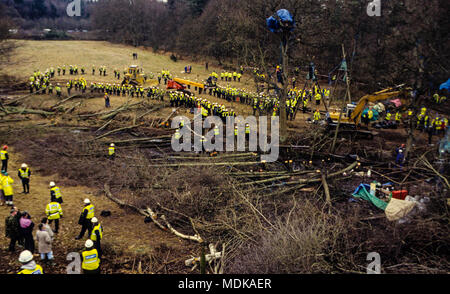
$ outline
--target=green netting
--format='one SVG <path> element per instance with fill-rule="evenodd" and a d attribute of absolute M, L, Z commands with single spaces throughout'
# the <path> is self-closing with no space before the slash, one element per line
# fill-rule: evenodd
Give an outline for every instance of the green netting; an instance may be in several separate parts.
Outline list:
<path fill-rule="evenodd" d="M 370 190 L 370 186 L 366 184 L 360 184 L 360 185 L 355 191 L 352 195 L 354 197 L 363 199 L 369 201 L 374 205 L 379 208 L 383 210 L 385 210 L 388 204 L 384 201 L 369 193 L 366 188 Z"/>

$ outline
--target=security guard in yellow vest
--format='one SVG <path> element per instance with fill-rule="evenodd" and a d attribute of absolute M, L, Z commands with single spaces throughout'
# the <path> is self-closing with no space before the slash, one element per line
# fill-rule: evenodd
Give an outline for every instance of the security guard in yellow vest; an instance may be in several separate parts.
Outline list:
<path fill-rule="evenodd" d="M 82 225 L 82 228 L 79 235 L 74 239 L 78 240 L 81 239 L 84 235 L 87 229 L 88 231 L 88 235 L 90 236 L 92 232 L 92 223 L 91 221 L 94 216 L 94 205 L 91 204 L 90 200 L 86 198 L 84 201 L 84 205 L 85 205 L 80 216 L 78 224 Z"/>
<path fill-rule="evenodd" d="M 108 155 L 111 160 L 114 160 L 115 158 L 115 144 L 113 143 L 111 143 L 108 149 Z"/>
<path fill-rule="evenodd" d="M 54 183 L 53 181 L 49 183 L 50 188 L 51 202 L 57 202 L 61 204 L 63 203 L 62 195 L 61 192 L 60 188 L 56 186 L 55 181 Z"/>
<path fill-rule="evenodd" d="M 303 113 L 306 113 L 308 104 L 308 100 L 305 96 L 303 99 L 303 105 L 302 109 Z"/>
<path fill-rule="evenodd" d="M 318 123 L 321 118 L 321 115 L 319 109 L 317 109 L 314 114 L 313 117 L 314 123 Z"/>
<path fill-rule="evenodd" d="M 427 110 L 427 108 L 426 107 L 422 107 L 421 109 L 421 113 L 419 113 L 423 116 L 426 114 Z"/>
<path fill-rule="evenodd" d="M 63 216 L 63 212 L 60 203 L 56 202 L 49 202 L 51 203 L 47 204 L 45 212 L 49 221 L 48 223 L 51 224 L 54 220 L 55 222 L 55 228 L 54 233 L 58 233 L 59 229 L 59 219 Z"/>
<path fill-rule="evenodd" d="M 201 114 L 203 119 L 207 118 L 208 114 L 208 110 L 206 109 L 202 106 L 201 109 Z"/>
<path fill-rule="evenodd" d="M 0 171 L 0 206 L 2 206 L 6 203 L 4 203 L 3 194 L 4 196 L 3 192 L 3 188 L 2 184 L 4 176 L 2 171 L 1 173 Z"/>
<path fill-rule="evenodd" d="M 179 140 L 181 137 L 180 130 L 178 129 L 175 130 L 174 138 L 175 140 Z"/>
<path fill-rule="evenodd" d="M 249 138 L 251 130 L 250 125 L 247 123 L 246 122 L 245 128 L 246 140 L 249 140 Z"/>
<path fill-rule="evenodd" d="M 391 121 L 392 117 L 392 115 L 389 111 L 386 115 L 385 119 L 387 122 Z"/>
<path fill-rule="evenodd" d="M 395 122 L 398 124 L 400 124 L 402 116 L 400 113 L 400 112 L 397 111 L 395 115 Z"/>
<path fill-rule="evenodd" d="M 102 256 L 101 244 L 101 240 L 103 235 L 103 228 L 96 217 L 93 217 L 91 221 L 92 223 L 93 228 L 92 232 L 90 236 L 90 239 L 94 242 L 94 246 L 97 250 L 99 254 L 99 258 L 103 257 Z"/>
<path fill-rule="evenodd" d="M 220 135 L 220 130 L 218 126 L 216 125 L 215 124 L 214 130 L 214 134 L 216 137 Z"/>
<path fill-rule="evenodd" d="M 8 151 L 7 152 L 8 146 L 6 145 L 4 145 L 0 151 L 0 158 L 2 162 L 2 166 L 1 171 L 7 172 L 7 167 L 9 158 Z"/>
<path fill-rule="evenodd" d="M 100 260 L 99 255 L 97 249 L 94 248 L 94 244 L 92 240 L 88 239 L 85 243 L 86 250 L 81 253 L 81 257 L 82 265 L 81 265 L 84 274 L 99 274 L 100 272 Z"/>
<path fill-rule="evenodd" d="M 23 188 L 23 194 L 29 194 L 29 184 L 31 173 L 31 172 L 27 164 L 23 163 L 18 171 L 18 177 L 21 179 Z"/>
<path fill-rule="evenodd" d="M 61 96 L 61 88 L 59 84 L 60 83 L 58 83 L 55 88 L 56 93 L 58 98 L 62 97 Z"/>
<path fill-rule="evenodd" d="M 12 185 L 14 182 L 14 181 L 8 174 L 8 173 L 3 171 L 2 173 L 3 175 L 1 179 L 2 179 L 1 185 L 2 187 L 6 205 L 11 206 L 13 206 L 13 189 Z"/>
<path fill-rule="evenodd" d="M 320 93 L 316 93 L 318 94 L 315 94 L 316 105 L 320 105 L 321 99 L 322 97 Z"/>
<path fill-rule="evenodd" d="M 370 122 L 373 118 L 374 116 L 373 110 L 370 108 L 368 112 L 368 118 Z"/>
<path fill-rule="evenodd" d="M 18 274 L 44 274 L 44 272 L 41 266 L 37 264 L 36 263 L 33 259 L 33 255 L 29 250 L 25 250 L 20 253 L 19 257 L 19 261 L 22 265 Z"/>

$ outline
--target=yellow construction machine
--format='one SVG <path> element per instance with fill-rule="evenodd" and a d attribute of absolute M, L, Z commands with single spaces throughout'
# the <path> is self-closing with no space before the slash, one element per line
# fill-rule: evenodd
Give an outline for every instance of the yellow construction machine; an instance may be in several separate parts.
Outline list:
<path fill-rule="evenodd" d="M 370 94 L 364 96 L 355 104 L 349 104 L 343 109 L 342 114 L 340 121 L 340 127 L 343 131 L 346 129 L 358 129 L 360 125 L 362 115 L 368 103 L 372 102 L 373 103 L 380 101 L 386 100 L 392 98 L 399 98 L 403 106 L 409 105 L 410 101 L 409 97 L 411 88 L 405 88 L 404 84 L 389 88 Z M 328 127 L 329 130 L 335 129 L 335 128 L 339 121 L 340 110 L 329 112 Z M 366 136 L 367 134 L 369 138 L 374 136 L 369 134 L 371 132 L 360 131 L 357 131 Z"/>
<path fill-rule="evenodd" d="M 147 84 L 149 80 L 147 76 L 143 73 L 143 70 L 136 65 L 130 65 L 128 68 L 126 73 L 122 82 L 122 85 L 128 85 L 143 86 Z"/>

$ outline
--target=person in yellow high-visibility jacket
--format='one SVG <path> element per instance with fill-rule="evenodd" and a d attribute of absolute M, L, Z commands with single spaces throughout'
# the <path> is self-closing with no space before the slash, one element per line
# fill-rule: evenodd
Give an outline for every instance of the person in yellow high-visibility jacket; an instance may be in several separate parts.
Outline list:
<path fill-rule="evenodd" d="M 174 138 L 175 140 L 179 140 L 181 137 L 180 130 L 178 129 L 175 130 Z"/>
<path fill-rule="evenodd" d="M 97 249 L 94 248 L 94 244 L 92 240 L 88 239 L 85 243 L 85 246 L 86 250 L 81 253 L 81 259 L 82 263 L 81 268 L 83 269 L 83 273 L 86 274 L 99 274 L 100 272 L 100 261 L 99 255 Z"/>
<path fill-rule="evenodd" d="M 92 228 L 92 223 L 91 221 L 94 216 L 94 211 L 95 209 L 93 204 L 91 204 L 90 200 L 86 198 L 84 201 L 84 207 L 80 216 L 80 218 L 78 224 L 82 225 L 82 227 L 80 233 L 75 239 L 77 240 L 81 239 L 86 231 L 87 229 L 89 237 L 91 235 L 93 227 Z"/>
<path fill-rule="evenodd" d="M 308 100 L 305 96 L 303 99 L 303 105 L 302 109 L 303 113 L 306 113 L 308 104 Z"/>
<path fill-rule="evenodd" d="M 6 205 L 11 206 L 13 206 L 13 197 L 14 191 L 13 193 L 13 188 L 12 184 L 14 183 L 14 180 L 9 176 L 7 172 L 2 172 L 3 174 L 1 185 L 2 187 Z"/>
<path fill-rule="evenodd" d="M 203 118 L 205 119 L 208 115 L 208 110 L 206 109 L 202 106 L 201 108 L 201 112 L 202 118 Z"/>
<path fill-rule="evenodd" d="M 313 121 L 314 123 L 318 123 L 321 118 L 321 115 L 319 109 L 317 109 L 314 114 L 313 117 Z"/>
<path fill-rule="evenodd" d="M 30 180 L 31 172 L 27 164 L 23 163 L 18 171 L 18 177 L 21 179 L 23 188 L 23 194 L 29 194 L 29 184 Z"/>
<path fill-rule="evenodd" d="M 419 113 L 423 116 L 426 114 L 427 110 L 427 108 L 426 107 L 422 107 L 421 109 L 421 113 Z"/>
<path fill-rule="evenodd" d="M 115 158 L 115 144 L 113 143 L 112 142 L 108 148 L 108 157 L 112 160 L 116 159 Z"/>
<path fill-rule="evenodd" d="M 96 217 L 93 217 L 91 221 L 93 226 L 93 228 L 92 232 L 90 236 L 90 239 L 94 242 L 94 246 L 97 250 L 100 258 L 102 257 L 101 242 L 101 240 L 103 236 L 103 228 Z"/>
<path fill-rule="evenodd" d="M 374 116 L 374 114 L 372 108 L 369 108 L 367 115 L 368 120 L 369 124 L 372 120 Z"/>
<path fill-rule="evenodd" d="M 57 202 L 61 204 L 63 203 L 63 200 L 61 190 L 58 186 L 56 186 L 55 182 L 51 181 L 49 184 L 50 190 L 51 202 Z"/>
<path fill-rule="evenodd" d="M 54 233 L 58 233 L 59 229 L 59 219 L 63 216 L 63 212 L 60 203 L 54 201 L 47 204 L 45 212 L 47 216 L 49 226 L 54 220 L 55 222 L 55 228 Z"/>
<path fill-rule="evenodd" d="M 392 117 L 392 115 L 389 111 L 386 115 L 385 119 L 387 122 L 391 121 Z"/>
<path fill-rule="evenodd" d="M 1 172 L 2 171 L 7 172 L 7 167 L 9 158 L 8 151 L 7 152 L 8 146 L 6 145 L 4 145 L 0 151 L 0 158 L 2 162 Z"/>
<path fill-rule="evenodd" d="M 316 105 L 320 105 L 321 99 L 322 97 L 320 93 L 316 93 L 318 94 L 315 94 Z"/>
<path fill-rule="evenodd" d="M 18 274 L 44 274 L 43 268 L 39 265 L 33 260 L 33 255 L 29 250 L 25 250 L 20 253 L 19 257 L 19 261 L 22 265 Z"/>
<path fill-rule="evenodd" d="M 2 181 L 3 183 L 3 178 L 4 176 L 2 172 L 0 172 L 0 206 L 3 206 L 5 203 L 4 195 L 3 190 Z"/>
<path fill-rule="evenodd" d="M 402 116 L 400 112 L 397 111 L 395 115 L 395 122 L 398 124 L 400 124 Z"/>

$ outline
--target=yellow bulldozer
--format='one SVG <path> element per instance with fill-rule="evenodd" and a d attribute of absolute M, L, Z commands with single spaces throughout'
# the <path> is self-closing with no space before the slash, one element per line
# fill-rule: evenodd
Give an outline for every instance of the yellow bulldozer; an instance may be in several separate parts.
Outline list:
<path fill-rule="evenodd" d="M 122 82 L 122 86 L 123 85 L 145 86 L 147 84 L 149 84 L 149 80 L 146 74 L 143 73 L 143 70 L 136 65 L 130 65 L 127 70 L 128 71 L 124 74 L 124 78 Z"/>

